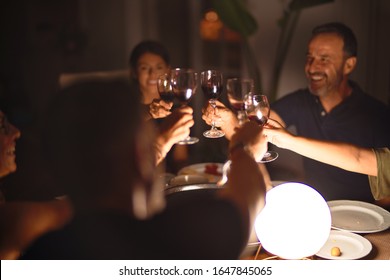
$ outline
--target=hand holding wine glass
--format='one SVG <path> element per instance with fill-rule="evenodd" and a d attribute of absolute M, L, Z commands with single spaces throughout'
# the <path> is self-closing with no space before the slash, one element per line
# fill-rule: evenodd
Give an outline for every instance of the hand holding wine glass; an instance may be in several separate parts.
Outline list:
<path fill-rule="evenodd" d="M 166 73 L 158 77 L 157 82 L 157 89 L 160 95 L 160 99 L 154 99 L 152 103 L 149 106 L 149 112 L 151 116 L 155 119 L 160 118 L 164 118 L 171 114 L 171 109 L 173 105 L 174 94 L 171 86 L 170 75 Z"/>
<path fill-rule="evenodd" d="M 246 121 L 245 108 L 244 100 L 248 94 L 252 93 L 254 89 L 254 83 L 253 79 L 245 78 L 231 78 L 227 80 L 227 94 L 229 102 L 232 108 L 236 113 L 240 126 Z"/>
<path fill-rule="evenodd" d="M 174 97 L 175 97 L 174 94 L 171 82 L 171 77 L 169 73 L 166 73 L 158 77 L 157 82 L 157 88 L 161 99 L 167 103 L 173 103 Z"/>
<path fill-rule="evenodd" d="M 214 111 L 214 118 L 216 113 L 216 101 L 222 93 L 223 87 L 223 78 L 222 73 L 216 70 L 209 70 L 201 72 L 201 84 L 202 90 L 208 100 Z M 215 120 L 213 118 L 211 126 L 212 126 L 210 130 L 204 132 L 203 135 L 208 138 L 217 138 L 222 137 L 226 134 L 224 132 L 216 128 L 215 124 Z"/>
<path fill-rule="evenodd" d="M 263 126 L 267 123 L 270 113 L 270 106 L 266 95 L 255 95 L 249 94 L 245 101 L 245 109 L 248 119 L 257 123 L 261 126 Z M 266 162 L 270 162 L 274 160 L 278 157 L 278 153 L 271 151 L 267 151 L 263 158 L 260 162 L 264 163 Z"/>
<path fill-rule="evenodd" d="M 186 106 L 191 98 L 195 93 L 197 85 L 197 73 L 191 69 L 176 68 L 171 71 L 171 82 L 172 88 L 174 95 L 179 101 L 183 105 L 181 106 Z M 188 136 L 188 137 L 181 141 L 177 142 L 177 144 L 195 144 L 200 140 L 196 137 L 192 137 Z"/>

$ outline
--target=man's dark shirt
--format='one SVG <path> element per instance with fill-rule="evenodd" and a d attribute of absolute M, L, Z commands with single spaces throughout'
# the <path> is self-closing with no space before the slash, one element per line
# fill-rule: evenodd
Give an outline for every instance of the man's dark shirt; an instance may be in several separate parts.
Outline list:
<path fill-rule="evenodd" d="M 389 107 L 363 92 L 356 83 L 350 82 L 353 90 L 351 95 L 327 114 L 320 102 L 319 98 L 310 93 L 308 89 L 302 89 L 282 97 L 271 105 L 272 109 L 281 117 L 288 127 L 292 125 L 296 127 L 298 135 L 305 137 L 317 139 L 346 142 L 369 148 L 380 147 L 390 147 L 390 120 Z M 374 202 L 373 197 L 371 193 L 367 176 L 347 171 L 303 157 L 306 183 L 315 188 L 328 200 L 348 199 Z"/>

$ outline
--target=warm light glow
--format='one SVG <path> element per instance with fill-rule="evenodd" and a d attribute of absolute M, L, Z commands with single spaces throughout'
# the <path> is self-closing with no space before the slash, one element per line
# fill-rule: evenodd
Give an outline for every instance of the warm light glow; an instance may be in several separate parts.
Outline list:
<path fill-rule="evenodd" d="M 219 18 L 217 13 L 214 11 L 207 11 L 204 16 L 200 23 L 200 33 L 202 38 L 206 40 L 215 41 L 219 40 L 221 35 L 221 31 L 223 27 L 223 24 Z"/>
<path fill-rule="evenodd" d="M 331 225 L 331 217 L 329 208 L 323 197 L 314 189 L 306 185 L 299 183 L 285 183 L 275 187 L 266 193 L 266 205 L 257 217 L 255 223 L 255 232 L 260 242 L 265 250 L 284 259 L 301 259 L 315 254 L 320 250 L 327 240 L 330 233 Z"/>
<path fill-rule="evenodd" d="M 212 21 L 214 22 L 219 20 L 218 14 L 216 12 L 212 11 L 208 11 L 205 15 L 205 19 L 208 21 Z"/>

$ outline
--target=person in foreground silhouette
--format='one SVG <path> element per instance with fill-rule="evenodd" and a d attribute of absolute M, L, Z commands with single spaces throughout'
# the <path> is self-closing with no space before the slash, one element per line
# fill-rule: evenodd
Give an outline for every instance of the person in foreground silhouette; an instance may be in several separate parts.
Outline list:
<path fill-rule="evenodd" d="M 74 209 L 74 219 L 62 229 L 50 233 L 37 240 L 23 255 L 23 259 L 237 259 L 247 243 L 254 219 L 264 205 L 266 175 L 255 161 L 255 157 L 260 157 L 266 152 L 266 140 L 259 126 L 249 123 L 236 131 L 230 142 L 231 152 L 230 158 L 232 162 L 227 184 L 212 194 L 204 196 L 188 196 L 174 206 L 167 203 L 161 182 L 157 179 L 160 171 L 156 166 L 153 145 L 155 130 L 152 123 L 143 121 L 139 104 L 129 92 L 127 84 L 119 82 L 93 82 L 74 86 L 57 95 L 51 104 L 43 142 L 46 156 L 52 172 L 57 181 L 67 192 Z M 249 152 L 252 146 L 256 154 Z"/>

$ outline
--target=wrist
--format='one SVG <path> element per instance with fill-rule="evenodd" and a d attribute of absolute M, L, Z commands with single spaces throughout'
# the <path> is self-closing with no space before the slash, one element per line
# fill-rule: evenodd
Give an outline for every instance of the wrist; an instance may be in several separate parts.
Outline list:
<path fill-rule="evenodd" d="M 167 154 L 171 147 L 171 145 L 167 142 L 163 141 L 165 140 L 158 137 L 154 143 L 154 149 L 156 154 L 157 162 L 158 162 L 165 158 Z"/>
<path fill-rule="evenodd" d="M 238 141 L 229 148 L 229 155 L 231 155 L 238 150 L 243 149 L 244 149 L 245 146 L 243 142 L 242 141 Z"/>
<path fill-rule="evenodd" d="M 229 155 L 230 157 L 234 157 L 235 154 L 242 152 L 244 152 L 249 155 L 253 155 L 252 154 L 249 149 L 250 148 L 241 141 L 238 141 L 230 147 L 229 151 Z"/>

